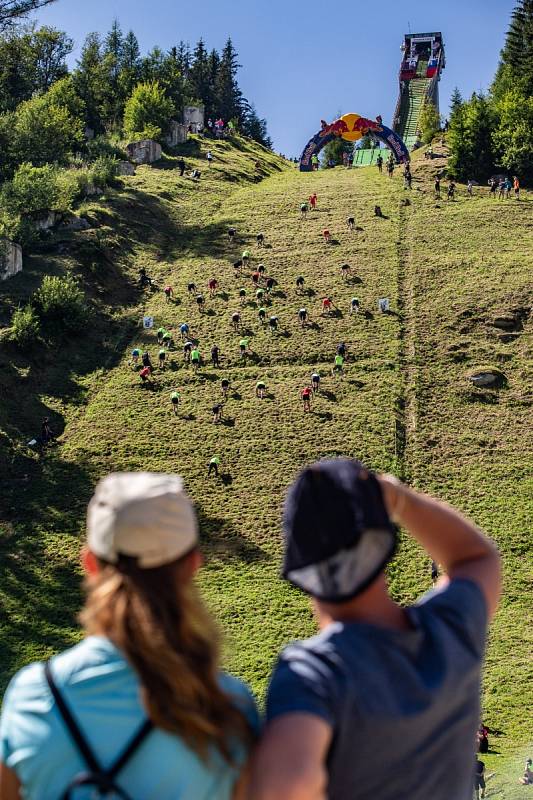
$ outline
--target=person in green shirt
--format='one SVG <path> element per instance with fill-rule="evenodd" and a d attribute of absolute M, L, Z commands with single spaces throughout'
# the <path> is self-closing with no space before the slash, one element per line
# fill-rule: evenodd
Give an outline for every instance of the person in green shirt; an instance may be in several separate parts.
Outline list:
<path fill-rule="evenodd" d="M 159 364 L 160 369 L 164 369 L 165 365 L 166 351 L 165 349 L 160 349 L 158 356 Z"/>
<path fill-rule="evenodd" d="M 316 153 L 312 155 L 311 160 L 312 166 L 314 170 L 318 170 L 319 166 L 319 158 L 317 154 Z"/>
<path fill-rule="evenodd" d="M 169 331 L 165 331 L 162 338 L 162 342 L 164 346 L 169 350 L 172 343 L 172 336 L 170 332 Z"/>
<path fill-rule="evenodd" d="M 343 371 L 344 358 L 341 354 L 337 354 L 334 360 L 334 364 L 332 372 L 333 375 L 337 374 L 342 377 L 344 370 Z"/>
<path fill-rule="evenodd" d="M 210 460 L 208 464 L 208 475 L 209 477 L 213 471 L 217 478 L 218 476 L 218 470 L 220 463 L 220 458 L 215 454 Z"/>
<path fill-rule="evenodd" d="M 161 327 L 156 332 L 158 344 L 161 344 L 163 340 L 163 337 L 166 332 L 165 328 Z"/>
<path fill-rule="evenodd" d="M 197 371 L 200 365 L 200 360 L 201 358 L 199 349 L 196 346 L 191 352 L 191 363 L 194 370 Z"/>
<path fill-rule="evenodd" d="M 301 202 L 300 208 L 301 216 L 304 217 L 306 216 L 308 210 L 308 206 L 307 202 L 303 202 L 302 204 Z"/>
<path fill-rule="evenodd" d="M 258 381 L 256 385 L 256 397 L 263 399 L 265 395 L 266 389 L 266 384 L 262 381 Z"/>
<path fill-rule="evenodd" d="M 176 390 L 172 392 L 170 397 L 174 415 L 177 416 L 178 414 L 178 408 L 180 401 L 180 396 L 179 392 Z"/>
<path fill-rule="evenodd" d="M 240 340 L 239 344 L 240 354 L 241 358 L 245 358 L 247 354 L 248 342 L 248 338 L 244 338 Z"/>

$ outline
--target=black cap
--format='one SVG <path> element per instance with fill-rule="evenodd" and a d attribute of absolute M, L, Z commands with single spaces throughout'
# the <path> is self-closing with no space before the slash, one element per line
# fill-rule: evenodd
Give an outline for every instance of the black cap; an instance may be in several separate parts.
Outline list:
<path fill-rule="evenodd" d="M 387 513 L 380 485 L 375 475 L 356 460 L 340 458 L 332 460 L 319 461 L 302 471 L 288 492 L 284 512 L 285 553 L 282 573 L 284 578 L 312 596 L 327 602 L 342 602 L 350 599 L 365 589 L 383 569 L 395 552 L 397 537 L 396 530 Z"/>

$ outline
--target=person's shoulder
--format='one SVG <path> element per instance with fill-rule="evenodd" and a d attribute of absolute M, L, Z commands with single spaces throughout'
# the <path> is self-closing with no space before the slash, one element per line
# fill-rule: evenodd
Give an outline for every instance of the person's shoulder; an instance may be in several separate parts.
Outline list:
<path fill-rule="evenodd" d="M 246 716 L 252 727 L 257 728 L 259 724 L 259 715 L 255 698 L 249 686 L 242 680 L 226 672 L 219 672 L 219 684 L 223 691 L 231 698 L 234 703 Z"/>
<path fill-rule="evenodd" d="M 438 619 L 456 632 L 464 642 L 469 639 L 478 653 L 483 647 L 488 620 L 488 613 L 486 601 L 481 588 L 475 581 L 464 578 L 456 578 L 451 580 L 447 584 L 432 590 L 422 597 L 411 609 L 419 619 L 428 622 Z"/>

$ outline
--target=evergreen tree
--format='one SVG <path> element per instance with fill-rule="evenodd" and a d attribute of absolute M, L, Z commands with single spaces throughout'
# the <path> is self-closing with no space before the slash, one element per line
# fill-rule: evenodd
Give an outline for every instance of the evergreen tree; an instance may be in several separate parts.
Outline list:
<path fill-rule="evenodd" d="M 451 152 L 449 163 L 449 171 L 455 177 L 461 180 L 473 179 L 484 180 L 490 175 L 494 168 L 495 158 L 493 144 L 493 132 L 495 124 L 495 114 L 491 103 L 485 96 L 474 93 L 470 101 L 464 103 L 451 118 L 448 134 L 448 141 Z"/>
<path fill-rule="evenodd" d="M 216 115 L 227 121 L 235 119 L 242 125 L 245 121 L 246 105 L 237 82 L 237 72 L 241 65 L 237 62 L 238 56 L 229 37 L 222 51 L 216 82 Z"/>
<path fill-rule="evenodd" d="M 98 33 L 92 32 L 86 37 L 76 69 L 73 74 L 74 85 L 77 93 L 84 100 L 86 111 L 86 124 L 97 133 L 101 133 L 104 129 L 103 110 L 106 94 L 108 90 L 106 72 L 103 59 L 101 39 Z"/>
<path fill-rule="evenodd" d="M 264 146 L 269 149 L 272 149 L 272 141 L 268 134 L 267 127 L 267 123 L 265 119 L 259 117 L 253 105 L 251 105 L 247 113 L 243 126 L 243 133 Z"/>
<path fill-rule="evenodd" d="M 176 59 L 179 70 L 184 80 L 188 80 L 191 63 L 191 55 L 189 45 L 182 40 L 181 39 L 176 49 Z"/>
<path fill-rule="evenodd" d="M 460 91 L 458 87 L 455 87 L 451 97 L 450 104 L 450 118 L 459 110 L 463 103 L 463 99 Z"/>
<path fill-rule="evenodd" d="M 533 96 L 526 97 L 517 89 L 510 89 L 501 99 L 498 104 L 497 109 L 499 120 L 497 128 L 494 132 L 493 139 L 499 161 L 503 166 L 527 180 L 533 180 Z"/>
<path fill-rule="evenodd" d="M 25 17 L 32 12 L 52 3 L 56 0 L 0 0 L 0 33 L 18 24 L 21 18 Z"/>
<path fill-rule="evenodd" d="M 118 82 L 121 97 L 129 97 L 135 86 L 140 81 L 141 67 L 140 50 L 137 38 L 131 29 L 124 38 L 121 53 L 120 68 Z"/>
<path fill-rule="evenodd" d="M 111 29 L 107 35 L 105 40 L 103 54 L 105 59 L 107 57 L 107 65 L 111 82 L 114 89 L 116 89 L 120 72 L 123 64 L 123 59 L 124 37 L 117 19 L 114 19 Z"/>
<path fill-rule="evenodd" d="M 212 106 L 212 97 L 210 81 L 209 58 L 202 38 L 200 38 L 193 52 L 192 63 L 189 72 L 189 80 L 191 96 L 196 100 L 204 104 L 207 115 L 210 115 Z"/>
<path fill-rule="evenodd" d="M 519 0 L 511 16 L 511 20 L 504 47 L 501 54 L 501 62 L 493 86 L 493 94 L 498 97 L 510 89 L 518 88 L 525 94 L 529 96 L 533 95 L 533 0 Z"/>

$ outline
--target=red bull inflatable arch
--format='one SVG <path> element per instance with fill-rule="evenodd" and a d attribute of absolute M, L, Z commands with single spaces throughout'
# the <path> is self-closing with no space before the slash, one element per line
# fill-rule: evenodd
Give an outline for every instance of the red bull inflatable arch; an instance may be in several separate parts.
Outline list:
<path fill-rule="evenodd" d="M 365 118 L 357 114 L 351 113 L 342 116 L 330 124 L 323 121 L 321 130 L 309 141 L 304 150 L 300 159 L 300 171 L 309 171 L 313 169 L 312 157 L 318 154 L 325 145 L 336 138 L 340 138 L 352 142 L 357 141 L 369 133 L 376 139 L 380 141 L 389 148 L 398 163 L 409 161 L 409 152 L 404 142 L 397 133 L 383 125 L 380 116 L 376 121 Z"/>

